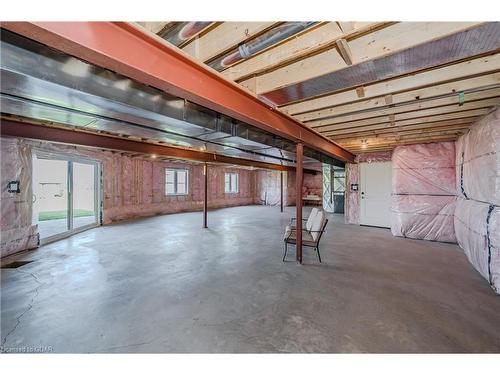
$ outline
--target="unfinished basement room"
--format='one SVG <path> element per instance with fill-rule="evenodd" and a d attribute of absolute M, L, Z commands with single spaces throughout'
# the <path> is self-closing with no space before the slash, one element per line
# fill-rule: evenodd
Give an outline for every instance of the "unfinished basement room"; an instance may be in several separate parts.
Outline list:
<path fill-rule="evenodd" d="M 9 353 L 499 353 L 500 344 L 500 22 L 352 21 L 178 21 L 93 22 L 4 21 L 1 31 L 1 352 Z"/>

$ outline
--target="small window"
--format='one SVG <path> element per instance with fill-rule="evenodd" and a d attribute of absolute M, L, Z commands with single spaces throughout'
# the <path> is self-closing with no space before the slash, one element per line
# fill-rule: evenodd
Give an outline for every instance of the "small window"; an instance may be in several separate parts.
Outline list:
<path fill-rule="evenodd" d="M 171 169 L 167 168 L 165 171 L 165 195 L 184 195 L 188 194 L 188 170 L 182 169 Z"/>
<path fill-rule="evenodd" d="M 225 193 L 238 193 L 239 189 L 239 175 L 236 173 L 225 173 Z"/>

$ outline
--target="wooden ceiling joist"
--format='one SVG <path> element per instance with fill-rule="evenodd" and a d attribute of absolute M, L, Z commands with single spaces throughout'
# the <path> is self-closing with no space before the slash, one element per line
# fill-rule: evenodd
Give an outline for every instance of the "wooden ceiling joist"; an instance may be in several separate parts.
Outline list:
<path fill-rule="evenodd" d="M 495 105 L 500 101 L 499 97 L 495 97 L 466 103 L 461 106 L 456 104 L 421 110 L 399 113 L 390 115 L 386 115 L 356 120 L 341 121 L 313 127 L 315 129 L 321 132 L 338 129 L 357 127 L 389 122 L 396 122 L 404 120 L 416 119 L 455 113 L 463 113 L 472 110 L 486 109 Z"/>
<path fill-rule="evenodd" d="M 447 23 L 425 22 L 402 22 L 360 37 L 349 42 L 349 46 L 352 53 L 353 64 L 356 64 L 381 57 L 399 51 L 459 32 L 481 24 L 477 22 L 459 22 Z M 258 77 L 258 89 L 257 94 L 263 94 L 287 86 L 337 71 L 347 66 L 343 59 L 335 49 L 330 49 L 324 52 L 282 67 Z M 330 64 L 324 64 L 327 60 Z"/>
<path fill-rule="evenodd" d="M 342 31 L 336 23 L 332 22 L 326 22 L 309 29 L 299 35 L 289 39 L 286 43 L 281 43 L 272 47 L 265 53 L 258 54 L 246 60 L 223 71 L 223 75 L 227 78 L 233 80 L 238 81 L 245 86 L 247 86 L 246 80 L 253 76 L 272 71 L 289 64 L 325 50 L 335 47 L 336 41 L 340 38 L 348 39 L 360 34 L 382 26 L 388 23 L 373 23 L 367 22 L 355 23 L 352 29 L 346 32 Z"/>
<path fill-rule="evenodd" d="M 456 125 L 442 126 L 435 127 L 431 126 L 426 128 L 419 128 L 413 129 L 413 126 L 401 127 L 386 129 L 373 132 L 364 132 L 352 134 L 345 134 L 338 136 L 331 137 L 335 142 L 340 143 L 346 143 L 352 141 L 359 141 L 360 138 L 380 138 L 389 137 L 395 134 L 403 135 L 410 134 L 418 134 L 425 135 L 430 134 L 435 132 L 454 131 L 462 131 L 468 129 L 470 125 L 470 121 L 469 123 Z"/>
<path fill-rule="evenodd" d="M 381 122 L 376 124 L 369 124 L 358 126 L 349 126 L 341 128 L 334 128 L 324 132 L 322 134 L 328 137 L 333 135 L 351 133 L 357 131 L 361 132 L 363 131 L 383 129 L 393 127 L 398 127 L 421 124 L 432 123 L 436 124 L 450 120 L 454 121 L 459 120 L 467 119 L 467 121 L 472 122 L 480 116 L 487 114 L 489 112 L 489 108 L 482 109 L 478 109 L 453 113 L 424 117 L 399 121 L 392 125 L 390 121 Z"/>
<path fill-rule="evenodd" d="M 416 112 L 419 113 L 435 109 L 443 112 L 449 112 L 455 108 L 457 109 L 464 108 L 465 104 L 469 105 L 465 108 L 469 108 L 475 104 L 483 107 L 486 102 L 486 106 L 492 103 L 498 102 L 500 95 L 500 86 L 495 88 L 464 94 L 463 96 L 465 100 L 461 106 L 459 93 L 446 97 L 433 100 L 423 101 L 377 110 L 364 111 L 354 114 L 343 114 L 324 118 L 324 119 L 306 122 L 306 124 L 314 128 L 318 128 L 332 124 L 350 122 L 365 119 L 375 118 L 393 114 L 399 115 Z M 487 101 L 487 99 L 497 99 L 492 101 Z"/>
<path fill-rule="evenodd" d="M 375 98 L 389 94 L 403 93 L 412 90 L 429 88 L 435 85 L 448 83 L 473 76 L 498 72 L 500 68 L 500 55 L 496 54 L 449 65 L 444 67 L 372 84 L 364 87 L 364 99 Z M 353 89 L 298 103 L 281 107 L 280 110 L 290 115 L 296 115 L 321 109 L 358 101 L 360 100 L 355 89 Z"/>
<path fill-rule="evenodd" d="M 492 74 L 488 74 L 471 78 L 458 80 L 452 82 L 400 93 L 392 94 L 346 104 L 339 105 L 320 110 L 297 115 L 293 116 L 297 119 L 305 123 L 309 121 L 323 119 L 329 116 L 356 113 L 362 111 L 375 111 L 379 108 L 384 108 L 390 105 L 397 106 L 405 103 L 418 102 L 424 103 L 425 101 L 432 100 L 448 95 L 458 95 L 459 92 L 474 92 L 483 90 L 500 85 L 500 71 Z"/>
<path fill-rule="evenodd" d="M 329 137 L 336 142 L 343 142 L 347 140 L 359 139 L 365 137 L 377 137 L 384 134 L 390 134 L 396 132 L 400 133 L 423 132 L 432 131 L 455 130 L 467 129 L 470 127 L 471 121 L 467 119 L 461 119 L 454 122 L 450 120 L 450 125 L 442 126 L 437 126 L 433 123 L 429 124 L 419 124 L 402 127 L 400 126 L 396 128 L 393 127 L 377 130 L 361 132 L 354 132 L 331 136 Z"/>

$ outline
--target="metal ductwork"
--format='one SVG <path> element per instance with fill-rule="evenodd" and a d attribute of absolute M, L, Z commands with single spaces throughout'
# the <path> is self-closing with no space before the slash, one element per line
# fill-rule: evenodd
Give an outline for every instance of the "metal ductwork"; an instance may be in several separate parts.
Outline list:
<path fill-rule="evenodd" d="M 168 24 L 166 28 L 159 32 L 158 35 L 172 44 L 178 47 L 182 45 L 190 40 L 211 25 L 214 22 L 174 22 L 169 24 Z"/>
<path fill-rule="evenodd" d="M 295 161 L 295 146 L 292 142 L 181 98 L 175 97 L 155 88 L 141 84 L 113 72 L 89 64 L 8 31 L 2 30 L 1 90 L 0 101 L 2 113 L 79 127 L 146 140 L 152 140 L 180 146 L 201 149 L 229 156 L 241 157 L 278 164 L 293 166 Z M 340 166 L 344 163 L 306 149 L 306 164 L 313 164 L 319 161 Z"/>
<path fill-rule="evenodd" d="M 263 50 L 284 40 L 318 23 L 319 22 L 288 22 L 274 28 L 255 38 L 224 55 L 208 63 L 208 65 L 217 70 L 221 71 L 234 64 L 240 61 L 248 58 Z"/>

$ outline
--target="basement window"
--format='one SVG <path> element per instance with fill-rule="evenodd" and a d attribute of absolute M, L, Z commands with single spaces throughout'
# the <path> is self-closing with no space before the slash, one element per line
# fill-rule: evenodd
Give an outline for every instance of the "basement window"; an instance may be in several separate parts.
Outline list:
<path fill-rule="evenodd" d="M 175 169 L 165 168 L 165 195 L 188 195 L 188 170 L 184 169 Z"/>
<path fill-rule="evenodd" d="M 225 193 L 238 193 L 239 189 L 239 175 L 236 173 L 225 173 Z"/>

